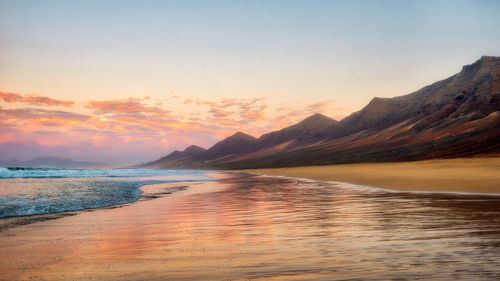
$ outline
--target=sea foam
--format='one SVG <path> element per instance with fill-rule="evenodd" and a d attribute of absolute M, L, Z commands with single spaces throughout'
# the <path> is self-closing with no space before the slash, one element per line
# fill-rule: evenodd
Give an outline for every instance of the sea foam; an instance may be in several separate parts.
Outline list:
<path fill-rule="evenodd" d="M 0 218 L 5 217 L 45 214 L 105 207 L 133 202 L 138 200 L 142 191 L 140 187 L 144 185 L 169 182 L 194 181 L 203 181 L 212 179 L 202 171 L 169 170 L 131 169 L 85 170 L 70 169 L 1 167 L 0 172 Z"/>

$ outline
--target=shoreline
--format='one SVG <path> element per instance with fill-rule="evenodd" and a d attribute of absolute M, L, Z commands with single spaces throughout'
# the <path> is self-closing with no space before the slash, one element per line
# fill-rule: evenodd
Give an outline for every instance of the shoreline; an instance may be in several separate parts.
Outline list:
<path fill-rule="evenodd" d="M 392 189 L 384 187 L 373 186 L 364 184 L 358 184 L 350 182 L 339 181 L 321 180 L 309 178 L 301 177 L 297 177 L 282 175 L 274 175 L 247 171 L 249 172 L 242 172 L 251 175 L 260 176 L 274 178 L 293 179 L 302 182 L 314 182 L 321 183 L 338 185 L 339 184 L 343 186 L 355 189 L 379 191 L 387 193 L 416 194 L 414 195 L 430 195 L 435 194 L 465 196 L 479 196 L 496 197 L 500 197 L 500 192 L 496 193 L 478 192 L 458 191 L 436 190 L 412 190 Z M 236 171 L 235 174 L 239 174 Z"/>
<path fill-rule="evenodd" d="M 492 158 L 465 158 L 430 160 L 406 162 L 342 164 L 319 166 L 309 166 L 278 168 L 248 169 L 242 170 L 221 170 L 207 171 L 207 175 L 230 173 L 249 173 L 274 177 L 286 177 L 301 180 L 310 180 L 331 183 L 340 183 L 357 185 L 361 188 L 374 188 L 389 192 L 436 193 L 500 196 L 500 157 Z M 0 233 L 10 228 L 34 223 L 63 218 L 89 212 L 109 209 L 120 208 L 146 200 L 157 199 L 180 191 L 184 191 L 187 187 L 199 184 L 206 181 L 181 181 L 177 182 L 150 184 L 141 186 L 142 193 L 136 201 L 103 207 L 43 214 L 0 218 Z M 215 175 L 214 180 L 219 179 Z"/>
<path fill-rule="evenodd" d="M 150 237 L 156 237 L 156 232 L 153 228 L 175 227 L 184 220 L 181 216 L 176 224 L 168 224 L 160 218 L 172 212 L 175 216 L 177 207 L 185 197 L 201 195 L 220 191 L 229 187 L 220 183 L 222 179 L 238 177 L 224 173 L 210 173 L 214 179 L 205 181 L 182 181 L 170 183 L 160 183 L 141 186 L 143 192 L 138 200 L 133 202 L 100 208 L 40 215 L 11 217 L 7 219 L 18 220 L 0 230 L 0 262 L 1 280 L 86 280 L 93 275 L 100 280 L 123 280 L 121 276 L 116 276 L 109 272 L 108 263 L 101 268 L 102 260 L 94 260 L 95 255 L 102 254 L 100 248 L 111 247 L 113 253 L 119 252 L 127 256 L 128 250 L 133 251 L 137 250 L 134 245 L 141 242 L 140 238 L 144 235 L 143 231 L 153 231 Z M 129 270 L 129 263 L 122 264 L 121 260 L 110 257 L 106 255 L 100 258 L 112 260 L 116 270 Z M 144 279 L 144 273 L 138 268 L 134 269 L 135 278 Z M 156 252 L 155 241 L 161 241 L 162 237 L 158 237 L 148 246 Z M 92 260 L 92 263 L 80 263 L 82 258 Z M 133 243 L 120 249 L 120 243 Z M 97 272 L 86 267 L 100 268 Z"/>
<path fill-rule="evenodd" d="M 432 193 L 441 193 L 467 195 L 500 196 L 500 168 L 500 157 L 493 158 L 466 158 L 429 160 L 405 162 L 342 164 L 319 166 L 309 166 L 236 170 L 208 170 L 206 175 L 247 173 L 272 177 L 284 177 L 305 181 L 309 180 L 330 183 L 339 183 L 359 186 L 359 188 L 371 188 L 389 192 Z M 181 181 L 175 182 L 149 184 L 139 187 L 142 191 L 139 198 L 135 201 L 126 203 L 102 207 L 51 213 L 0 218 L 0 233 L 10 228 L 49 220 L 53 220 L 101 210 L 120 208 L 147 200 L 157 199 L 186 189 L 207 181 Z M 409 169 L 413 169 L 415 174 L 411 175 L 399 173 L 393 177 L 388 177 L 386 171 L 391 171 L 397 173 Z M 422 177 L 423 173 L 431 171 L 443 175 L 442 179 L 437 179 L 430 173 Z M 462 176 L 458 178 L 449 177 L 452 173 L 456 176 L 458 170 Z M 487 180 L 480 178 L 487 173 Z M 216 175 L 213 180 L 221 180 Z M 450 188 L 450 184 L 454 184 L 456 188 Z M 407 181 L 404 185 L 401 180 Z M 443 165 L 447 167 L 443 171 Z M 464 173 L 465 168 L 468 172 Z M 367 173 L 368 169 L 372 170 Z"/>
<path fill-rule="evenodd" d="M 278 168 L 236 170 L 232 172 L 246 172 L 272 176 L 282 176 L 330 182 L 341 182 L 393 191 L 450 193 L 475 194 L 483 195 L 487 194 L 500 195 L 500 157 L 493 158 L 465 158 L 430 160 L 406 162 L 348 164 Z"/>
<path fill-rule="evenodd" d="M 63 218 L 96 211 L 120 208 L 124 207 L 144 201 L 156 199 L 164 197 L 185 190 L 189 187 L 205 182 L 206 181 L 180 181 L 178 182 L 168 182 L 162 183 L 148 184 L 138 187 L 142 192 L 137 200 L 130 202 L 113 205 L 97 207 L 98 208 L 90 208 L 49 213 L 17 216 L 12 216 L 0 218 L 0 233 L 14 227 Z"/>
<path fill-rule="evenodd" d="M 168 196 L 147 196 L 140 200 L 113 208 L 96 209 L 80 212 L 76 215 L 8 228 L 0 234 L 0 264 L 1 280 L 131 280 L 235 280 L 294 279 L 329 280 L 344 280 L 353 276 L 361 280 L 374 275 L 373 267 L 385 269 L 377 277 L 385 280 L 390 270 L 390 279 L 409 278 L 415 273 L 415 260 L 421 260 L 422 246 L 429 252 L 443 244 L 441 238 L 448 240 L 452 237 L 459 247 L 463 244 L 461 239 L 473 235 L 485 243 L 495 242 L 495 232 L 483 233 L 482 229 L 498 229 L 498 198 L 478 197 L 472 200 L 467 196 L 394 194 L 387 196 L 378 192 L 364 192 L 362 187 L 336 186 L 331 183 L 276 176 L 259 176 L 244 173 L 218 173 L 215 180 L 198 182 L 182 182 L 148 185 L 143 188 L 145 195 L 176 190 Z M 427 270 L 430 265 L 429 276 L 435 277 L 436 270 L 450 274 L 456 271 L 456 262 L 449 268 L 434 266 L 435 255 L 425 257 L 418 270 Z M 456 224 L 457 217 L 468 228 L 459 227 L 443 234 L 441 225 Z M 494 272 L 497 265 L 486 259 L 480 265 L 485 272 Z M 478 268 L 464 260 L 464 269 Z M 456 248 L 448 247 L 447 256 L 455 254 Z M 475 251 L 469 250 L 476 260 L 482 257 Z M 367 259 L 353 270 L 352 264 L 358 263 L 363 258 Z M 398 261 L 402 266 L 395 271 L 393 264 Z M 394 251 L 395 247 L 404 253 L 403 257 Z M 469 248 L 460 248 L 460 255 Z M 409 224 L 402 217 L 412 219 Z"/>

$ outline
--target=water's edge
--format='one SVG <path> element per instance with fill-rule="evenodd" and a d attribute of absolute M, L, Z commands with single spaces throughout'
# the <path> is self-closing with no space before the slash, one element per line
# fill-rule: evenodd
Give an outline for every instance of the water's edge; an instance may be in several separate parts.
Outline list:
<path fill-rule="evenodd" d="M 231 173 L 244 173 L 253 175 L 270 177 L 292 179 L 308 182 L 328 183 L 333 184 L 340 184 L 357 189 L 369 189 L 375 191 L 385 192 L 389 193 L 412 194 L 432 194 L 455 195 L 478 196 L 483 196 L 500 197 L 500 193 L 487 193 L 475 192 L 453 191 L 443 191 L 435 190 L 437 191 L 419 190 L 403 190 L 393 189 L 375 186 L 357 184 L 348 182 L 319 180 L 310 178 L 288 176 L 284 175 L 274 175 L 262 173 L 254 172 L 235 172 L 231 171 Z"/>
<path fill-rule="evenodd" d="M 156 183 L 154 184 L 147 183 L 139 187 L 140 193 L 141 191 L 139 198 L 135 201 L 108 206 L 104 206 L 95 208 L 87 208 L 79 210 L 50 213 L 19 216 L 12 216 L 0 218 L 0 232 L 4 231 L 10 228 L 34 223 L 77 215 L 86 212 L 92 212 L 102 210 L 120 208 L 143 201 L 160 198 L 186 189 L 190 186 L 205 181 L 199 181 L 185 180 L 187 181 L 171 182 L 172 186 L 163 189 L 155 192 L 145 192 L 141 188 L 145 186 L 161 186 L 169 182 Z"/>
<path fill-rule="evenodd" d="M 0 232 L 12 227 L 20 226 L 33 223 L 76 215 L 85 212 L 90 212 L 109 209 L 120 208 L 143 201 L 155 199 L 167 196 L 177 192 L 185 190 L 193 185 L 205 182 L 201 181 L 185 180 L 187 181 L 170 182 L 172 185 L 166 188 L 152 192 L 145 192 L 141 187 L 148 186 L 160 186 L 168 182 L 156 183 L 146 183 L 138 188 L 141 192 L 139 198 L 135 201 L 108 206 L 71 211 L 66 211 L 53 213 L 19 216 L 15 216 L 0 218 Z M 365 185 L 361 185 L 347 182 L 318 180 L 307 178 L 278 175 L 271 175 L 263 173 L 251 172 L 223 171 L 208 171 L 207 175 L 211 173 L 238 175 L 251 175 L 262 176 L 272 178 L 277 178 L 292 179 L 301 182 L 313 182 L 331 184 L 340 184 L 346 187 L 361 190 L 369 190 L 375 192 L 383 192 L 401 194 L 414 194 L 419 195 L 432 194 L 476 196 L 499 197 L 500 193 L 481 193 L 465 192 L 443 191 L 412 191 L 391 189 Z M 220 179 L 213 178 L 213 181 L 219 181 Z"/>

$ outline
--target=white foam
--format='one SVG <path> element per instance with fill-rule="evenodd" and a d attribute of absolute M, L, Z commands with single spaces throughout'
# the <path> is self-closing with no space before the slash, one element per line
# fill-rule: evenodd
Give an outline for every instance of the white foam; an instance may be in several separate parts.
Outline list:
<path fill-rule="evenodd" d="M 194 176 L 197 175 L 203 175 L 204 171 L 186 170 L 171 170 L 149 169 L 97 169 L 93 170 L 79 169 L 66 169 L 44 168 L 30 168 L 8 167 L 0 167 L 0 178 L 65 178 L 110 177 L 148 177 L 167 176 L 190 175 Z"/>
<path fill-rule="evenodd" d="M 202 171 L 186 170 L 159 170 L 135 169 L 87 170 L 32 168 L 27 169 L 15 168 L 0 168 L 2 188 L 0 199 L 0 217 L 19 216 L 51 213 L 104 207 L 128 203 L 138 200 L 142 191 L 140 187 L 144 185 L 170 182 L 201 181 L 213 180 Z"/>

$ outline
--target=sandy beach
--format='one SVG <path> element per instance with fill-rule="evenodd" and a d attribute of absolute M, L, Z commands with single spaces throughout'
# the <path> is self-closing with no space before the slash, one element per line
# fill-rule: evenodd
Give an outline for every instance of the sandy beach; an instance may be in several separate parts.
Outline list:
<path fill-rule="evenodd" d="M 188 183 L 176 182 L 143 186 L 144 193 L 138 202 L 106 208 L 64 213 L 57 215 L 52 214 L 12 218 L 5 218 L 4 228 L 0 230 L 0 280 L 164 280 L 157 276 L 168 259 L 164 255 L 176 257 L 177 266 L 196 266 L 197 262 L 190 263 L 188 253 L 184 253 L 184 248 L 191 248 L 195 240 L 207 242 L 207 238 L 200 233 L 192 233 L 196 238 L 186 244 L 182 243 L 184 232 L 190 232 L 189 223 L 185 224 L 185 219 L 182 208 L 178 207 L 179 199 L 199 193 L 211 193 L 227 187 L 213 182 L 195 182 Z M 169 230 L 178 229 L 180 222 L 186 228 L 168 237 L 164 236 Z M 178 273 L 173 272 L 168 275 L 176 280 L 183 280 Z M 163 244 L 175 244 L 173 248 L 159 247 Z M 195 247 L 190 250 L 200 254 L 201 249 Z M 164 221 L 166 213 L 170 216 L 168 221 Z M 218 175 L 217 178 L 222 179 L 225 175 Z"/>
<path fill-rule="evenodd" d="M 221 174 L 215 176 L 217 180 L 204 182 L 168 183 L 143 186 L 144 193 L 139 201 L 118 207 L 76 212 L 71 216 L 11 226 L 0 231 L 0 280 L 336 280 L 357 279 L 361 280 L 414 279 L 421 278 L 445 280 L 483 280 L 499 278 L 499 252 L 500 230 L 498 205 L 500 198 L 496 196 L 449 194 L 423 194 L 388 192 L 345 184 L 253 175 L 246 173 Z"/>
<path fill-rule="evenodd" d="M 409 162 L 356 164 L 300 167 L 246 170 L 248 172 L 270 175 L 285 176 L 314 179 L 324 181 L 338 181 L 389 189 L 405 191 L 430 191 L 453 192 L 488 193 L 500 193 L 500 158 L 466 158 Z"/>

